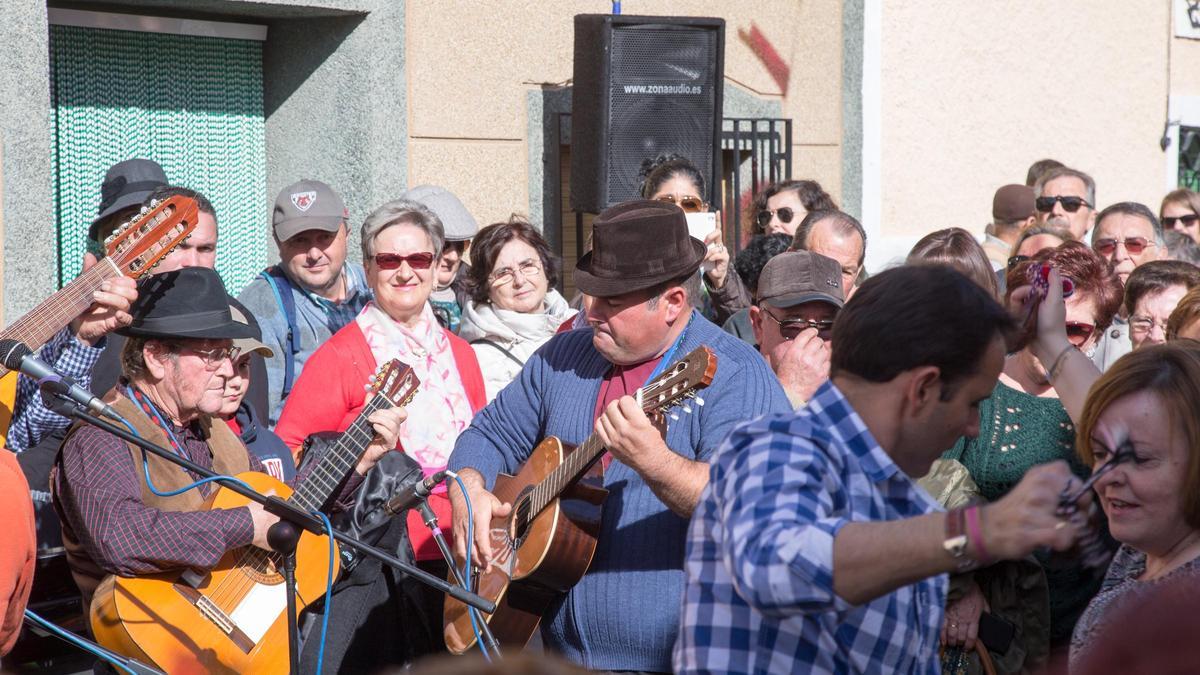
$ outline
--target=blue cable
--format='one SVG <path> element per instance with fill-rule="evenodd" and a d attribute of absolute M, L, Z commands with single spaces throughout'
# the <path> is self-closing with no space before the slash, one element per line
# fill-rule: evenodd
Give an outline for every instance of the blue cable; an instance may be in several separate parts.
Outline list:
<path fill-rule="evenodd" d="M 468 522 L 466 553 L 462 577 L 465 584 L 465 590 L 472 591 L 472 585 L 470 572 L 473 541 L 473 511 L 466 487 L 462 480 L 455 473 L 454 478 L 459 487 L 462 494 L 467 508 Z M 490 664 L 492 660 L 487 647 L 484 643 L 477 623 L 477 609 L 466 604 L 474 635 L 478 646 L 486 661 Z M 478 620 L 482 621 L 481 616 Z"/>
<path fill-rule="evenodd" d="M 27 609 L 24 613 L 26 619 L 63 640 L 109 663 L 123 671 L 134 675 L 134 672 L 123 665 L 124 658 L 119 656 L 100 646 L 86 641 L 54 624 L 32 611 Z"/>
<path fill-rule="evenodd" d="M 241 480 L 231 476 L 215 476 L 202 479 L 173 491 L 165 492 L 159 490 L 154 484 L 150 475 L 148 464 L 148 453 L 143 449 L 143 468 L 148 487 L 153 494 L 163 497 L 175 496 L 204 484 L 222 480 L 227 480 L 235 482 L 247 489 L 253 491 L 253 488 Z M 142 438 L 135 428 L 124 418 L 120 416 L 120 421 L 124 424 L 131 434 L 138 438 Z"/>
<path fill-rule="evenodd" d="M 327 581 L 327 586 L 325 594 L 325 604 L 322 621 L 321 635 L 319 645 L 316 675 L 321 675 L 322 671 L 328 621 L 331 610 L 331 601 L 335 552 L 335 548 L 332 525 L 329 519 L 322 511 L 312 511 L 313 514 L 321 518 L 325 526 L 329 542 Z"/>

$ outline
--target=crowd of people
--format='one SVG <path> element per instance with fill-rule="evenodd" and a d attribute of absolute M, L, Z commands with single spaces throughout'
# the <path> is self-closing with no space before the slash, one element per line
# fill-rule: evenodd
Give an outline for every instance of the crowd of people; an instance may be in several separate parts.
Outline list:
<path fill-rule="evenodd" d="M 404 486 L 450 469 L 462 482 L 439 484 L 427 499 L 462 565 L 488 571 L 519 543 L 494 534 L 518 506 L 493 494 L 499 474 L 516 475 L 548 436 L 574 446 L 592 438 L 606 450 L 595 466 L 606 493 L 588 572 L 566 592 L 547 594 L 536 651 L 592 671 L 708 673 L 875 672 L 1106 672 L 1117 657 L 1136 664 L 1126 622 L 1160 620 L 1151 608 L 1200 585 L 1200 194 L 1181 188 L 1166 195 L 1156 211 L 1133 201 L 1100 206 L 1091 176 L 1049 159 L 1032 164 L 1025 183 L 999 186 L 983 238 L 957 227 L 926 234 L 899 266 L 866 274 L 867 231 L 813 180 L 781 180 L 753 196 L 747 222 L 691 237 L 688 216 L 710 211 L 703 174 L 686 158 L 666 154 L 645 162 L 641 198 L 612 206 L 595 218 L 589 249 L 573 268 L 575 297 L 563 297 L 561 262 L 535 224 L 517 217 L 481 227 L 455 194 L 438 186 L 417 186 L 367 214 L 360 225 L 361 258 L 348 252 L 350 217 L 338 193 L 324 182 L 302 179 L 279 192 L 269 224 L 280 258 L 233 297 L 213 269 L 219 249 L 217 212 L 201 193 L 171 183 L 153 160 L 131 159 L 109 169 L 89 236 L 84 271 L 103 263 L 105 238 L 147 208 L 173 195 L 194 199 L 200 211 L 194 231 L 144 279 L 109 278 L 87 309 L 36 350 L 43 361 L 102 397 L 142 436 L 222 475 L 259 470 L 298 488 L 328 465 L 322 462 L 365 413 L 374 438 L 318 501 L 337 527 L 443 578 L 454 576 L 418 510 L 386 518 L 387 501 Z M 100 611 L 117 578 L 211 568 L 232 549 L 269 546 L 267 531 L 278 518 L 257 506 L 207 510 L 211 484 L 184 491 L 197 477 L 106 432 L 56 415 L 22 375 L 3 454 L 6 514 L 23 545 L 9 547 L 0 576 L 0 653 L 15 641 L 33 560 L 33 511 L 42 547 L 62 545 L 87 613 Z M 316 601 L 305 611 L 302 668 L 366 673 L 444 652 L 442 595 L 377 561 L 346 550 L 330 602 Z M 688 411 L 647 411 L 642 391 L 700 346 L 716 360 L 711 379 Z M 421 386 L 402 406 L 373 410 L 364 386 L 393 358 L 410 367 Z M 1173 666 L 1200 667 L 1188 645 L 1163 643 Z M 724 245 L 728 236 L 743 238 L 737 257 Z"/>

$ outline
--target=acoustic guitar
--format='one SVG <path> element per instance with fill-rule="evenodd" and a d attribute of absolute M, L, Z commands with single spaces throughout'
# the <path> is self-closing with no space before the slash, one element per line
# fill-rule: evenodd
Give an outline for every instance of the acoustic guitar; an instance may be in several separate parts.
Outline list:
<path fill-rule="evenodd" d="M 119 227 L 106 241 L 106 257 L 0 332 L 0 338 L 21 341 L 35 353 L 51 338 L 93 303 L 93 295 L 107 279 L 123 275 L 136 279 L 148 273 L 195 229 L 199 212 L 196 200 L 176 194 L 145 208 L 135 218 Z M 18 374 L 0 366 L 0 446 L 4 443 L 14 412 Z"/>
<path fill-rule="evenodd" d="M 606 497 L 600 460 L 606 449 L 595 434 L 574 448 L 551 436 L 541 442 L 516 475 L 499 474 L 492 493 L 502 502 L 514 505 L 509 516 L 492 522 L 492 543 L 495 565 L 473 577 L 473 591 L 498 605 L 494 614 L 478 613 L 502 646 L 521 648 L 528 642 L 550 603 L 577 583 L 587 571 L 595 551 L 603 503 Z M 644 411 L 654 419 L 710 384 L 717 368 L 716 356 L 706 347 L 701 346 L 670 367 L 634 395 Z M 461 655 L 476 643 L 467 605 L 447 595 L 444 605 L 444 635 L 447 649 Z"/>
<path fill-rule="evenodd" d="M 173 674 L 210 673 L 285 673 L 289 667 L 286 606 L 287 598 L 280 555 L 251 546 L 228 551 L 213 570 L 202 574 L 190 570 L 131 578 L 111 576 L 102 583 L 92 604 L 91 624 L 97 641 L 105 647 Z M 327 502 L 376 434 L 367 419 L 374 411 L 408 404 L 420 383 L 410 367 L 394 359 L 383 365 L 370 386 L 367 403 L 358 417 L 294 491 L 285 484 L 263 473 L 247 472 L 237 476 L 259 492 L 272 491 L 300 509 L 313 512 Z M 329 537 L 302 532 L 296 551 L 297 612 L 324 595 L 329 568 Z M 206 509 L 229 509 L 248 505 L 248 499 L 222 487 L 207 500 Z M 335 554 L 333 575 L 335 579 L 340 567 Z"/>

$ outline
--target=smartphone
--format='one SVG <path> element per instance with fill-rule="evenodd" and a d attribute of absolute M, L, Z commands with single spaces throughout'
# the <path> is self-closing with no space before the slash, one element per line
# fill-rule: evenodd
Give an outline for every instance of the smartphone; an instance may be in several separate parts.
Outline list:
<path fill-rule="evenodd" d="M 703 242 L 708 235 L 717 228 L 716 212 L 702 212 L 698 213 L 685 213 L 688 225 L 689 235 Z"/>
<path fill-rule="evenodd" d="M 1015 633 L 1015 627 L 1012 623 L 989 612 L 985 612 L 980 615 L 978 630 L 978 637 L 989 651 L 999 654 L 1003 654 L 1007 652 L 1013 640 Z"/>

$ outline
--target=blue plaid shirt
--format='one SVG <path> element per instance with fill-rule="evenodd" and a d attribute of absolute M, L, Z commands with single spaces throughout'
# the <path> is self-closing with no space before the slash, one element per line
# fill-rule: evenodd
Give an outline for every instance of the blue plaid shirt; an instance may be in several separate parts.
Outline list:
<path fill-rule="evenodd" d="M 894 520 L 931 513 L 941 508 L 894 464 L 835 385 L 827 382 L 801 412 L 766 417 L 738 427 L 716 453 L 710 478 L 689 528 L 686 557 L 686 587 L 679 636 L 674 649 L 674 666 L 677 673 L 937 673 L 940 669 L 937 653 L 948 580 L 944 574 L 909 585 L 857 607 L 836 596 L 833 586 L 833 541 L 841 527 L 849 522 Z"/>
<path fill-rule="evenodd" d="M 45 436 L 68 427 L 72 421 L 49 410 L 42 402 L 37 381 L 22 374 L 19 378 L 13 419 L 5 441 L 8 448 L 15 452 L 21 452 L 35 445 Z M 90 389 L 92 371 L 99 358 L 107 341 L 104 337 L 94 347 L 77 340 L 69 327 L 61 330 L 48 341 L 38 352 L 38 357 L 62 375 L 74 379 L 79 386 Z"/>

